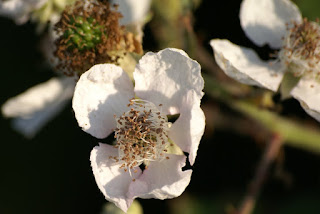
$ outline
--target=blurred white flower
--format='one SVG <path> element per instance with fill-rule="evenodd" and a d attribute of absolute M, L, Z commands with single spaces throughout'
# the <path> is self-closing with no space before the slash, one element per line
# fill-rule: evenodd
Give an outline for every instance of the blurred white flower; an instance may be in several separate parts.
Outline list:
<path fill-rule="evenodd" d="M 56 77 L 46 82 L 36 86 L 17 96 L 10 99 L 2 105 L 2 116 L 14 118 L 13 123 L 14 128 L 25 136 L 29 138 L 33 137 L 49 120 L 59 113 L 68 102 L 68 100 L 72 97 L 76 79 L 72 77 Z M 121 11 L 124 19 L 129 23 L 133 23 L 138 20 L 142 20 L 146 14 L 146 10 L 142 10 L 136 7 L 125 7 L 127 10 Z M 51 36 L 55 38 L 48 39 L 42 44 L 48 59 L 55 60 L 52 64 L 57 64 L 57 59 L 53 57 L 54 49 L 52 39 L 56 39 L 58 36 Z M 33 2 L 39 2 L 34 0 L 18 1 L 9 0 L 8 2 L 17 2 L 12 4 L 16 7 L 21 4 L 21 8 L 26 8 L 25 4 Z M 122 4 L 129 5 L 130 0 L 123 0 L 118 2 L 120 9 Z M 140 5 L 144 8 L 150 6 L 150 0 L 144 0 L 145 5 Z M 132 14 L 137 14 L 133 17 L 140 17 L 131 20 Z M 3 5 L 8 1 L 0 3 Z"/>
<path fill-rule="evenodd" d="M 119 5 L 118 10 L 118 11 L 123 14 L 127 14 L 120 20 L 120 24 L 124 25 L 137 24 L 142 24 L 145 20 L 150 8 L 152 0 L 111 0 L 111 3 Z"/>
<path fill-rule="evenodd" d="M 12 19 L 18 24 L 22 24 L 28 21 L 31 13 L 41 8 L 46 2 L 51 1 L 49 0 L 2 0 L 0 3 L 0 15 L 8 17 Z"/>
<path fill-rule="evenodd" d="M 120 20 L 120 24 L 125 25 L 130 32 L 133 32 L 138 40 L 142 41 L 143 33 L 143 27 L 146 22 L 146 18 L 148 15 L 151 5 L 152 0 L 124 0 L 126 1 L 120 0 L 111 0 L 112 3 L 119 5 L 118 11 L 123 14 L 128 14 Z"/>
<path fill-rule="evenodd" d="M 51 79 L 46 82 L 40 84 L 31 88 L 19 95 L 15 97 L 11 98 L 4 103 L 2 107 L 2 114 L 6 117 L 11 117 L 15 118 L 12 122 L 13 128 L 15 129 L 26 137 L 31 138 L 51 119 L 63 109 L 68 103 L 73 94 L 74 88 L 76 82 L 75 79 L 64 77 L 56 78 Z"/>
<path fill-rule="evenodd" d="M 76 0 L 2 0 L 0 3 L 0 15 L 13 19 L 17 24 L 23 24 L 31 19 L 33 21 L 38 25 L 38 32 L 42 32 L 48 22 L 56 23 L 60 19 L 60 15 L 64 8 L 69 4 L 73 3 Z"/>
<path fill-rule="evenodd" d="M 289 0 L 243 0 L 240 10 L 240 20 L 242 28 L 246 34 L 256 45 L 261 46 L 267 44 L 272 48 L 279 49 L 277 60 L 262 61 L 253 50 L 233 44 L 227 40 L 213 39 L 210 43 L 214 51 L 216 61 L 221 68 L 226 74 L 242 83 L 266 88 L 273 91 L 277 91 L 282 80 L 285 72 L 290 72 L 295 76 L 301 78 L 296 86 L 292 88 L 291 95 L 295 98 L 299 100 L 301 105 L 311 116 L 320 121 L 320 38 L 320 27 L 318 23 L 303 19 L 297 6 Z"/>
<path fill-rule="evenodd" d="M 205 116 L 200 107 L 200 101 L 203 95 L 204 82 L 200 72 L 200 65 L 195 61 L 189 58 L 185 52 L 177 49 L 165 49 L 157 53 L 147 52 L 137 64 L 134 74 L 135 86 L 122 68 L 112 64 L 104 64 L 96 65 L 82 75 L 77 83 L 73 99 L 73 107 L 78 124 L 85 131 L 98 138 L 105 138 L 115 130 L 116 145 L 110 145 L 101 143 L 92 150 L 90 159 L 97 185 L 108 201 L 115 203 L 121 209 L 126 212 L 135 198 L 152 198 L 165 199 L 180 196 L 190 182 L 192 170 L 182 170 L 186 162 L 186 157 L 181 151 L 188 152 L 190 164 L 194 164 L 199 143 L 204 131 L 205 123 Z M 168 122 L 167 115 L 181 114 L 173 124 Z M 175 145 L 181 148 L 180 153 L 171 153 Z M 138 166 L 145 166 L 144 171 Z"/>

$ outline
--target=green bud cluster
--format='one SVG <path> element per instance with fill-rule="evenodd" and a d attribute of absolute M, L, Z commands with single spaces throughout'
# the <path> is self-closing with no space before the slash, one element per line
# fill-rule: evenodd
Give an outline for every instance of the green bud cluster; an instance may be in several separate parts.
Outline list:
<path fill-rule="evenodd" d="M 102 26 L 97 23 L 95 19 L 90 17 L 86 19 L 82 16 L 78 16 L 74 18 L 70 18 L 69 28 L 65 31 L 63 36 L 67 41 L 66 43 L 69 49 L 73 49 L 77 48 L 79 51 L 91 49 L 101 42 L 102 32 Z"/>

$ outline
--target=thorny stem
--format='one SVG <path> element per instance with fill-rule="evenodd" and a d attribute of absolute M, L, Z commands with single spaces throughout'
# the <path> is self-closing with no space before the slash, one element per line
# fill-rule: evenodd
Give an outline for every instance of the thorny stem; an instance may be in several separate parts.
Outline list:
<path fill-rule="evenodd" d="M 239 209 L 233 214 L 251 214 L 255 206 L 256 201 L 260 191 L 267 176 L 268 168 L 269 170 L 270 166 L 277 156 L 281 147 L 283 141 L 282 140 L 281 136 L 278 134 L 274 134 L 271 140 L 268 145 L 267 145 L 262 158 L 259 164 L 254 178 L 249 186 L 246 196 L 245 196 L 243 201 L 241 204 Z"/>

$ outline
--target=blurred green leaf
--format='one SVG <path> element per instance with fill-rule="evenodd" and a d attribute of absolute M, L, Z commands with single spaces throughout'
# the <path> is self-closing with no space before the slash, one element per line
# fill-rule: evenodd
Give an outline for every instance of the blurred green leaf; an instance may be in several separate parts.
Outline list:
<path fill-rule="evenodd" d="M 309 18 L 310 20 L 314 20 L 319 17 L 320 17 L 320 1 L 318 0 L 295 0 L 295 1 L 299 8 L 302 13 L 303 16 Z"/>

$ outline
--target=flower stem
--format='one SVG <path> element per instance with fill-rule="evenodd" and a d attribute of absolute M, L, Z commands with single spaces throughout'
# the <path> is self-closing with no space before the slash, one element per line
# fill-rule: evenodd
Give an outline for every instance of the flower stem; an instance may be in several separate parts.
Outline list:
<path fill-rule="evenodd" d="M 275 112 L 273 112 L 260 108 L 253 104 L 247 101 L 237 99 L 233 97 L 231 93 L 228 92 L 227 88 L 222 85 L 209 76 L 205 74 L 203 74 L 204 79 L 206 84 L 205 87 L 205 91 L 211 96 L 226 104 L 231 108 L 246 115 L 252 119 L 257 122 L 265 128 L 271 133 L 278 133 L 282 136 L 283 140 L 287 145 L 307 150 L 313 152 L 320 153 L 320 130 L 315 128 L 312 129 L 309 127 L 299 123 L 296 121 L 285 118 L 279 115 Z"/>
<path fill-rule="evenodd" d="M 266 147 L 262 159 L 261 159 L 256 172 L 255 176 L 250 185 L 247 192 L 246 196 L 245 196 L 243 201 L 240 206 L 239 210 L 234 213 L 236 214 L 250 214 L 254 210 L 255 204 L 256 201 L 263 184 L 267 176 L 268 169 L 269 169 L 271 164 L 276 158 L 278 154 L 282 144 L 282 139 L 280 135 L 276 134 L 274 134 L 271 140 Z"/>

